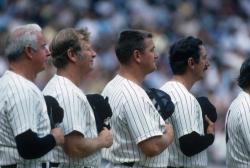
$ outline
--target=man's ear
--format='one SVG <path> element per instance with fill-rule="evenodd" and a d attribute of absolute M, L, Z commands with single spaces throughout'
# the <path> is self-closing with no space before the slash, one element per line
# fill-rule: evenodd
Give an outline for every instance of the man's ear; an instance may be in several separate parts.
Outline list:
<path fill-rule="evenodd" d="M 188 60 L 187 64 L 188 62 L 188 67 L 191 67 L 189 68 L 194 69 L 194 65 L 195 63 L 193 58 L 191 56 L 190 58 L 189 56 Z"/>
<path fill-rule="evenodd" d="M 139 64 L 139 62 L 140 64 L 142 60 L 142 56 L 140 51 L 138 50 L 134 50 L 133 53 L 133 58 L 135 61 L 135 62 Z"/>
<path fill-rule="evenodd" d="M 76 57 L 76 53 L 74 52 L 72 48 L 68 48 L 70 49 L 67 49 L 67 56 L 69 61 L 72 62 L 76 62 L 77 61 Z"/>
<path fill-rule="evenodd" d="M 34 49 L 30 46 L 26 46 L 24 49 L 24 51 L 26 58 L 31 60 L 33 57 Z"/>

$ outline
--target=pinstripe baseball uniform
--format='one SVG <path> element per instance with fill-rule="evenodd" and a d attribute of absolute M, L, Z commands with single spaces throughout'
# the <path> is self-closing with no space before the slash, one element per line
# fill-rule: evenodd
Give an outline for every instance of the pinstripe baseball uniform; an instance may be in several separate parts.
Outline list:
<path fill-rule="evenodd" d="M 250 118 L 250 96 L 247 92 L 241 91 L 237 98 L 233 101 L 229 108 L 226 118 L 226 126 L 228 135 L 227 150 L 226 161 L 227 167 L 232 168 L 249 168 L 250 166 L 250 122 L 249 124 Z"/>
<path fill-rule="evenodd" d="M 60 126 L 66 135 L 73 131 L 77 131 L 81 133 L 88 138 L 93 138 L 97 137 L 97 133 L 96 128 L 94 114 L 89 103 L 88 102 L 86 97 L 82 91 L 74 84 L 68 79 L 64 77 L 58 75 L 54 75 L 54 77 L 50 80 L 46 86 L 43 91 L 44 95 L 50 95 L 56 98 L 61 106 L 64 110 L 64 117 L 63 122 Z M 64 152 L 61 147 L 57 147 L 52 151 L 54 162 L 63 163 L 64 167 L 80 167 L 84 166 L 89 167 L 96 167 L 100 164 L 101 160 L 101 152 L 97 152 L 85 158 L 79 159 L 73 159 L 68 157 Z"/>
<path fill-rule="evenodd" d="M 113 163 L 111 167 L 124 167 L 118 163 L 127 162 L 136 162 L 134 167 L 167 167 L 168 161 L 167 162 L 168 151 L 164 150 L 161 154 L 153 157 L 148 157 L 137 147 L 138 143 L 151 137 L 156 136 L 163 135 L 163 131 L 165 130 L 165 123 L 160 116 L 154 107 L 154 106 L 144 90 L 139 86 L 131 81 L 126 79 L 119 75 L 118 75 L 107 84 L 102 93 L 104 97 L 109 97 L 109 102 L 112 109 L 113 114 L 111 118 L 111 130 L 113 137 L 113 145 L 109 148 L 103 150 L 103 157 Z"/>
<path fill-rule="evenodd" d="M 169 165 L 175 167 L 181 166 L 194 168 L 199 167 L 207 167 L 207 153 L 205 149 L 203 151 L 191 157 L 188 157 L 183 154 L 180 148 L 179 141 L 178 139 L 182 136 L 190 133 L 194 131 L 204 136 L 202 113 L 201 108 L 198 102 L 194 96 L 186 89 L 184 85 L 178 82 L 174 81 L 169 81 L 160 88 L 170 95 L 172 100 L 175 105 L 175 111 L 169 120 L 172 125 L 173 125 L 174 133 L 175 134 L 173 143 L 169 147 Z"/>
<path fill-rule="evenodd" d="M 11 71 L 6 71 L 0 80 L 0 132 L 0 165 L 7 165 L 20 163 L 24 167 L 30 168 L 35 167 L 41 167 L 41 162 L 46 162 L 50 158 L 49 154 L 46 155 L 38 159 L 29 160 L 25 160 L 20 157 L 17 151 L 15 137 L 16 136 L 30 129 L 38 134 L 39 137 L 43 137 L 50 133 L 50 125 L 45 102 L 42 94 L 40 90 L 32 82 L 17 74 Z"/>

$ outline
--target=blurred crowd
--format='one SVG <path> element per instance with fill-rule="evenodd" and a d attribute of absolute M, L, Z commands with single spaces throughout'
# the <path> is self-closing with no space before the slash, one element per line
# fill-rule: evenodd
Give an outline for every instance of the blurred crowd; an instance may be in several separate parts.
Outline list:
<path fill-rule="evenodd" d="M 114 51 L 114 43 L 120 31 L 127 28 L 134 28 L 147 30 L 153 33 L 157 51 L 159 57 L 158 64 L 158 70 L 148 76 L 145 82 L 145 87 L 159 87 L 171 77 L 171 72 L 168 61 L 168 54 L 169 46 L 176 40 L 182 37 L 192 35 L 202 39 L 207 49 L 210 62 L 210 66 L 204 79 L 193 87 L 192 91 L 197 96 L 208 96 L 211 101 L 215 104 L 218 114 L 218 121 L 216 124 L 216 139 L 214 144 L 210 149 L 210 155 L 211 163 L 223 164 L 225 161 L 225 138 L 224 125 L 225 115 L 231 102 L 239 91 L 237 84 L 237 78 L 241 64 L 250 54 L 250 0 L 176 0 L 172 1 L 168 0 L 52 0 L 0 0 L 0 76 L 5 71 L 8 66 L 4 57 L 4 44 L 7 33 L 17 25 L 28 23 L 38 23 L 43 29 L 46 37 L 49 44 L 56 32 L 66 27 L 71 27 L 82 28 L 87 27 L 91 33 L 93 46 L 98 54 L 95 61 L 95 70 L 89 74 L 82 86 L 85 93 L 100 92 L 104 86 L 115 74 L 118 66 L 116 57 Z M 47 70 L 39 74 L 36 80 L 36 84 L 42 89 L 50 78 L 54 74 L 55 70 L 49 61 Z"/>

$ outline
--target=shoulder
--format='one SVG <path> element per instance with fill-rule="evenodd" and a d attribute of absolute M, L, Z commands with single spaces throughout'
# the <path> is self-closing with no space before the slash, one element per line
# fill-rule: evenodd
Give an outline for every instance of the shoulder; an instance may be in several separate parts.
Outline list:
<path fill-rule="evenodd" d="M 32 96 L 35 94 L 36 95 L 42 95 L 42 93 L 40 89 L 32 82 L 20 75 L 13 72 L 11 72 L 8 76 L 6 82 L 7 85 L 8 83 L 10 90 L 12 90 L 14 92 L 23 93 Z"/>
<path fill-rule="evenodd" d="M 109 96 L 123 99 L 125 101 L 132 99 L 135 101 L 145 98 L 149 100 L 150 101 L 149 96 L 148 98 L 147 94 L 143 88 L 137 84 L 127 79 L 120 76 L 117 76 L 107 84 L 104 89 L 102 93 L 103 96 Z"/>
<path fill-rule="evenodd" d="M 67 78 L 62 76 L 54 75 L 47 84 L 44 89 L 43 92 L 45 95 L 48 94 L 55 94 L 63 96 L 63 95 L 69 97 L 74 96 L 83 97 L 84 95 L 83 91 L 79 88 L 72 82 Z"/>
<path fill-rule="evenodd" d="M 103 92 L 117 92 L 121 93 L 125 95 L 130 94 L 134 92 L 141 92 L 139 91 L 143 90 L 140 86 L 129 80 L 119 75 L 115 76 L 110 82 L 109 81 L 103 90 Z"/>
<path fill-rule="evenodd" d="M 172 100 L 172 101 L 176 102 L 174 101 L 189 101 L 189 102 L 191 101 L 195 103 L 196 102 L 198 103 L 193 95 L 186 89 L 184 85 L 178 82 L 174 81 L 170 81 L 166 83 L 160 88 L 160 89 L 169 94 Z"/>
<path fill-rule="evenodd" d="M 143 88 L 135 83 L 131 81 L 127 80 L 123 83 L 123 84 L 121 89 L 125 97 L 130 97 L 131 99 L 140 98 L 138 99 L 145 98 L 149 99 L 149 96 L 148 98 L 147 94 Z"/>
<path fill-rule="evenodd" d="M 229 108 L 232 111 L 241 111 L 243 112 L 248 110 L 249 112 L 250 108 L 250 95 L 243 91 L 241 91 L 238 96 L 234 99 Z"/>
<path fill-rule="evenodd" d="M 37 105 L 37 103 L 41 103 L 41 100 L 43 100 L 43 96 L 41 90 L 32 82 L 19 75 L 14 73 L 15 72 L 10 72 L 6 74 L 1 79 L 1 84 L 0 89 L 2 100 L 4 99 L 9 103 L 12 105 L 18 104 L 22 103 L 27 102 L 28 106 Z"/>
<path fill-rule="evenodd" d="M 180 94 L 189 94 L 188 90 L 186 89 L 184 85 L 179 82 L 175 81 L 168 81 L 170 82 L 166 82 L 160 89 L 166 92 L 178 92 Z"/>

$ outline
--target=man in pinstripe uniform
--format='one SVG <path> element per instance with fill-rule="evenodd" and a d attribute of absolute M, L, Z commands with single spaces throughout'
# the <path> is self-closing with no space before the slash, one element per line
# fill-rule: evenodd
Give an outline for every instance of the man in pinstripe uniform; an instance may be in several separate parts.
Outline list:
<path fill-rule="evenodd" d="M 109 102 L 113 113 L 110 121 L 112 135 L 114 136 L 114 142 L 110 149 L 103 149 L 104 158 L 109 161 L 106 167 L 122 168 L 120 167 L 148 167 L 152 168 L 159 167 L 167 167 L 168 162 L 166 158 L 168 154 L 167 148 L 172 141 L 173 137 L 172 127 L 170 124 L 166 124 L 157 111 L 151 101 L 142 87 L 143 81 L 146 75 L 150 73 L 156 69 L 156 61 L 157 57 L 155 53 L 155 47 L 152 38 L 152 34 L 144 31 L 136 30 L 126 30 L 121 32 L 115 49 L 117 57 L 120 63 L 119 73 L 106 85 L 102 93 L 103 96 L 109 98 Z"/>
<path fill-rule="evenodd" d="M 63 123 L 59 126 L 64 130 L 65 136 L 65 141 L 64 148 L 59 147 L 54 150 L 53 153 L 54 162 L 60 163 L 60 167 L 76 168 L 91 167 L 99 167 L 101 160 L 101 153 L 100 149 L 111 146 L 112 142 L 112 137 L 110 131 L 104 127 L 98 136 L 95 121 L 94 114 L 90 105 L 83 91 L 79 88 L 84 76 L 92 70 L 94 59 L 96 55 L 95 51 L 93 50 L 89 41 L 89 32 L 85 29 L 77 30 L 72 28 L 68 28 L 60 31 L 53 39 L 50 48 L 53 59 L 53 63 L 57 69 L 57 73 L 47 84 L 43 91 L 44 95 L 50 95 L 56 98 L 64 110 L 64 116 Z"/>
<path fill-rule="evenodd" d="M 64 141 L 64 136 L 60 128 L 56 128 L 51 130 L 45 101 L 41 92 L 37 86 L 32 82 L 38 73 L 44 69 L 44 65 L 50 53 L 46 47 L 46 43 L 39 26 L 35 24 L 31 24 L 18 27 L 12 32 L 11 32 L 7 41 L 6 50 L 6 55 L 9 62 L 9 70 L 6 71 L 0 80 L 0 151 L 0 168 L 15 168 L 19 167 L 23 168 L 46 167 L 46 163 L 51 156 L 47 153 L 57 145 L 62 145 Z"/>
<path fill-rule="evenodd" d="M 205 48 L 201 40 L 193 37 L 188 37 L 178 41 L 171 46 L 170 51 L 170 64 L 173 74 L 172 79 L 163 85 L 161 89 L 171 96 L 172 101 L 175 105 L 175 111 L 169 120 L 173 125 L 175 136 L 174 141 L 169 148 L 169 168 L 176 167 L 186 167 L 190 168 L 207 167 L 207 155 L 206 148 L 214 142 L 214 125 L 206 115 L 206 120 L 208 123 L 208 127 L 205 133 L 203 129 L 203 123 L 201 107 L 195 97 L 189 92 L 195 82 L 201 79 L 209 65 L 206 57 L 207 57 Z"/>
<path fill-rule="evenodd" d="M 242 65 L 240 70 L 240 74 L 238 80 L 238 84 L 242 89 L 238 96 L 232 103 L 229 108 L 226 118 L 226 139 L 227 145 L 226 164 L 228 168 L 250 168 L 250 123 L 249 125 L 250 117 L 250 58 L 247 58 Z"/>

